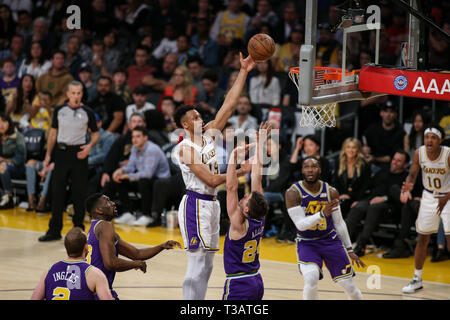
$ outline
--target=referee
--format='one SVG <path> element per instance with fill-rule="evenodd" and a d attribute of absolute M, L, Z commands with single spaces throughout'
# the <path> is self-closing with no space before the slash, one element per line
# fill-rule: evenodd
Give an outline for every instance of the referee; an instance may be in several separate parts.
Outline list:
<path fill-rule="evenodd" d="M 69 180 L 74 208 L 73 223 L 75 227 L 81 227 L 84 231 L 84 219 L 85 213 L 84 202 L 86 195 L 86 188 L 88 181 L 88 155 L 90 151 L 99 139 L 99 134 L 93 111 L 82 103 L 83 87 L 81 83 L 77 81 L 72 81 L 67 85 L 66 94 L 68 99 L 67 103 L 56 108 L 53 115 L 52 125 L 48 136 L 46 157 L 43 164 L 46 169 L 49 166 L 51 158 L 52 152 L 55 148 L 54 157 L 55 167 L 53 172 L 52 181 L 52 215 L 49 224 L 49 229 L 46 234 L 40 237 L 38 241 L 49 241 L 61 239 L 61 232 L 63 225 L 63 214 L 66 203 L 66 190 Z M 91 136 L 90 143 L 87 145 L 87 133 Z"/>

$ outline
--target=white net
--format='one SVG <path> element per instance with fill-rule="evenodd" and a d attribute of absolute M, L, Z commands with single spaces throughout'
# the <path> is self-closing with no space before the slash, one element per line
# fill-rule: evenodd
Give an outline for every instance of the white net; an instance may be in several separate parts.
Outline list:
<path fill-rule="evenodd" d="M 334 127 L 336 126 L 335 111 L 337 103 L 326 103 L 328 104 L 316 105 L 301 105 L 302 111 L 302 116 L 300 122 L 300 127 L 311 127 L 315 128 Z M 315 86 L 318 86 L 335 82 L 325 80 L 324 76 L 325 70 L 315 70 L 314 83 Z M 295 72 L 289 71 L 289 76 L 296 86 L 299 90 L 299 73 Z"/>
<path fill-rule="evenodd" d="M 335 127 L 336 125 L 335 113 L 336 103 L 328 103 L 330 104 L 316 105 L 301 105 L 302 111 L 302 115 L 300 121 L 300 126 L 305 127 L 321 128 L 330 127 Z"/>

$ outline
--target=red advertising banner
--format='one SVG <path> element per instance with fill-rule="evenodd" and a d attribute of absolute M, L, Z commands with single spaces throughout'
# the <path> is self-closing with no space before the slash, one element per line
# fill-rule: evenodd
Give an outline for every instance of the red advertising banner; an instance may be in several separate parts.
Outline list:
<path fill-rule="evenodd" d="M 404 70 L 386 68 L 375 66 L 363 66 L 360 71 L 358 87 L 360 91 L 366 91 L 406 96 L 429 99 L 444 100 L 450 101 L 450 73 Z"/>

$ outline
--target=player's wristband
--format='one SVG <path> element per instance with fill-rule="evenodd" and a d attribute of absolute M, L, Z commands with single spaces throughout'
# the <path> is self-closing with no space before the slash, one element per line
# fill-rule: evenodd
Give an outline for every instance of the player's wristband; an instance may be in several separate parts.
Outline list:
<path fill-rule="evenodd" d="M 347 250 L 348 253 L 353 253 L 355 251 L 352 249 Z"/>

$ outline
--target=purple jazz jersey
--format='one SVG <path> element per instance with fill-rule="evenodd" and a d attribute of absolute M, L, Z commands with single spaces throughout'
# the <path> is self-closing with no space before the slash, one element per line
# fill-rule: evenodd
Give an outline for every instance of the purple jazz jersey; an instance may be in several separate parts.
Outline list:
<path fill-rule="evenodd" d="M 354 272 L 348 255 L 334 229 L 333 221 L 331 215 L 321 220 L 319 223 L 308 230 L 303 231 L 297 230 L 297 250 L 298 264 L 308 264 L 313 263 L 317 264 L 321 271 L 320 279 L 322 279 L 322 266 L 324 262 L 334 281 L 344 278 L 354 276 Z M 321 182 L 321 189 L 315 195 L 305 188 L 302 181 L 294 183 L 294 186 L 302 196 L 301 206 L 305 212 L 306 216 L 312 215 L 324 210 L 326 204 L 331 201 L 329 186 L 326 182 Z"/>
<path fill-rule="evenodd" d="M 301 206 L 304 211 L 306 216 L 314 215 L 319 212 L 324 210 L 325 207 L 331 200 L 328 183 L 321 181 L 321 188 L 318 192 L 314 194 L 306 189 L 303 184 L 303 180 L 299 182 L 297 182 L 293 185 L 301 195 L 302 199 Z M 308 230 L 303 231 L 297 230 L 297 235 L 301 237 L 310 238 L 320 238 L 330 233 L 335 228 L 331 216 L 323 219 L 316 225 Z"/>
<path fill-rule="evenodd" d="M 104 265 L 103 260 L 100 249 L 99 241 L 96 236 L 94 231 L 97 224 L 103 220 L 92 220 L 90 229 L 88 233 L 87 240 L 89 252 L 86 258 L 88 263 L 100 269 L 105 275 L 108 281 L 109 287 L 111 291 L 112 296 L 116 299 L 118 299 L 117 293 L 112 289 L 112 284 L 114 280 L 115 276 L 115 272 L 107 269 Z M 115 248 L 116 250 L 115 255 L 118 256 L 118 243 L 115 243 Z"/>
<path fill-rule="evenodd" d="M 89 288 L 86 281 L 86 274 L 91 266 L 84 261 L 67 261 L 63 260 L 52 265 L 45 279 L 45 300 L 94 300 L 96 295 Z"/>
<path fill-rule="evenodd" d="M 257 273 L 260 267 L 259 258 L 259 246 L 261 238 L 264 232 L 264 219 L 257 220 L 246 218 L 246 235 L 242 238 L 238 240 L 232 240 L 229 236 L 229 230 L 225 238 L 224 251 L 224 266 L 227 277 L 224 289 L 223 300 L 240 299 L 261 300 L 264 291 L 262 277 Z"/>

